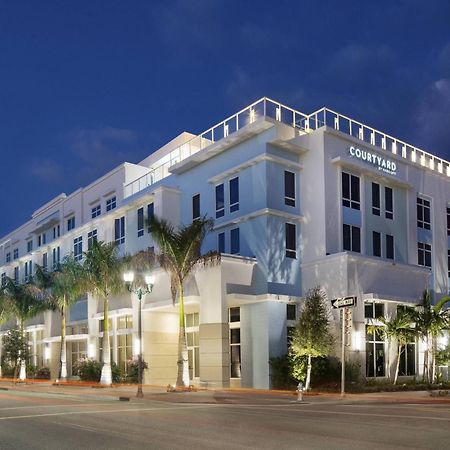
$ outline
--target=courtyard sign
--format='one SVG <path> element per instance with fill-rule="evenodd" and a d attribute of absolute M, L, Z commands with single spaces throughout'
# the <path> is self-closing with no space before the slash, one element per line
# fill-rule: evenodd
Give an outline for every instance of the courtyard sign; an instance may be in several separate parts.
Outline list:
<path fill-rule="evenodd" d="M 375 153 L 352 146 L 349 146 L 349 152 L 350 156 L 358 159 L 373 165 L 379 170 L 386 173 L 390 175 L 396 175 L 396 171 L 397 167 L 395 162 L 391 160 L 378 155 Z"/>

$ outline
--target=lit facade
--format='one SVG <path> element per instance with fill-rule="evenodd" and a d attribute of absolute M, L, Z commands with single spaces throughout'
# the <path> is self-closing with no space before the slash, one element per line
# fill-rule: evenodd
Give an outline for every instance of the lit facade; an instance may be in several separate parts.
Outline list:
<path fill-rule="evenodd" d="M 330 298 L 357 295 L 348 345 L 348 358 L 358 358 L 367 377 L 384 377 L 395 367 L 388 367 L 387 344 L 366 333 L 366 325 L 376 322 L 376 317 L 395 315 L 398 306 L 418 303 L 422 291 L 429 287 L 437 298 L 449 292 L 450 228 L 450 163 L 378 131 L 326 109 L 307 115 L 264 98 L 200 135 L 183 133 L 136 165 L 126 162 L 97 180 L 69 195 L 61 194 L 33 213 L 30 221 L 0 240 L 0 274 L 24 282 L 33 274 L 36 263 L 50 269 L 72 251 L 80 260 L 94 239 L 117 243 L 121 254 L 131 254 L 154 245 L 145 220 L 151 213 L 177 224 L 205 215 L 215 219 L 214 230 L 205 239 L 204 250 L 218 250 L 223 254 L 220 265 L 196 270 L 186 285 L 187 338 L 192 382 L 202 386 L 270 387 L 270 358 L 287 353 L 289 327 L 294 326 L 302 298 L 308 289 L 320 284 Z M 143 340 L 146 383 L 161 384 L 173 383 L 176 376 L 178 313 L 172 303 L 168 276 L 157 268 L 154 291 L 146 296 L 143 308 Z M 83 356 L 100 359 L 102 337 L 102 304 L 88 294 L 69 311 L 67 346 L 69 375 L 74 361 Z M 137 351 L 137 299 L 126 292 L 110 300 L 112 358 L 123 368 Z M 27 324 L 35 365 L 50 367 L 56 378 L 59 359 L 60 324 L 58 314 L 47 311 Z M 401 360 L 401 376 L 421 374 L 423 349 L 411 342 Z M 11 324 L 4 324 L 0 330 L 6 331 Z"/>

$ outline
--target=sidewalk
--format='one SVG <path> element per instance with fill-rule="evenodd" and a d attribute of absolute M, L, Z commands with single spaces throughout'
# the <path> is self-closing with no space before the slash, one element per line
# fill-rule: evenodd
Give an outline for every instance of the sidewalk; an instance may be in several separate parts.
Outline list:
<path fill-rule="evenodd" d="M 245 389 L 219 389 L 213 390 L 203 389 L 187 392 L 167 392 L 166 387 L 143 385 L 144 399 L 136 399 L 137 385 L 116 385 L 112 387 L 101 387 L 97 385 L 55 385 L 49 381 L 32 382 L 15 384 L 11 380 L 0 379 L 0 390 L 8 390 L 18 392 L 65 396 L 73 398 L 110 401 L 118 401 L 121 396 L 124 400 L 133 402 L 152 401 L 161 401 L 175 403 L 232 404 L 250 404 L 254 405 L 281 404 L 289 404 L 297 401 L 297 395 L 292 391 Z M 352 403 L 365 402 L 423 404 L 450 404 L 450 396 L 431 396 L 428 391 L 408 391 L 406 392 L 389 392 L 354 394 L 346 394 L 342 399 L 339 393 L 316 393 L 304 394 L 304 404 L 341 403 L 339 402 Z"/>

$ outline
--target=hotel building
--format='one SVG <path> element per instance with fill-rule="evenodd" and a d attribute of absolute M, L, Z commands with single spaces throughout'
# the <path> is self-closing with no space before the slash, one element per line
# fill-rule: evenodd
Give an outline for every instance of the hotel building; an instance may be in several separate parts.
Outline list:
<path fill-rule="evenodd" d="M 117 243 L 120 252 L 131 254 L 154 245 L 145 218 L 154 214 L 175 224 L 186 223 L 204 215 L 214 218 L 214 230 L 205 238 L 204 251 L 215 249 L 222 253 L 220 265 L 196 270 L 186 284 L 186 312 L 190 373 L 193 384 L 204 386 L 235 386 L 263 388 L 271 387 L 269 359 L 287 353 L 289 329 L 294 326 L 307 289 L 320 284 L 330 299 L 357 296 L 348 343 L 348 358 L 360 359 L 365 377 L 383 377 L 394 370 L 386 342 L 367 333 L 365 327 L 381 315 L 392 317 L 400 306 L 417 304 L 424 289 L 429 288 L 437 299 L 449 292 L 450 230 L 450 163 L 400 140 L 326 108 L 307 115 L 264 97 L 198 136 L 184 132 L 137 164 L 125 162 L 84 188 L 67 195 L 59 195 L 34 212 L 30 220 L 0 240 L 0 276 L 26 283 L 38 264 L 50 270 L 69 252 L 81 260 L 94 239 Z M 149 366 L 145 373 L 145 383 L 162 384 L 173 383 L 176 377 L 178 310 L 172 303 L 168 275 L 160 269 L 155 269 L 156 280 L 153 292 L 145 297 L 143 307 L 143 355 Z M 69 375 L 79 357 L 100 358 L 103 324 L 102 304 L 89 294 L 71 308 L 68 319 L 67 342 Z M 112 358 L 126 371 L 127 360 L 137 353 L 137 298 L 126 292 L 110 300 Z M 51 367 L 52 377 L 56 377 L 59 359 L 60 323 L 58 313 L 47 311 L 26 324 L 35 365 Z M 423 347 L 419 342 L 410 342 L 400 361 L 400 375 L 406 377 L 421 374 Z M 0 333 L 12 325 L 3 324 Z M 335 313 L 336 331 L 340 321 Z"/>

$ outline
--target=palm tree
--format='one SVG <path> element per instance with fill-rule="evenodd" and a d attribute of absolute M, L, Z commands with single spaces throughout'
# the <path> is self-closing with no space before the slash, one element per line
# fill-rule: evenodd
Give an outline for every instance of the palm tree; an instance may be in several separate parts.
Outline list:
<path fill-rule="evenodd" d="M 423 293 L 421 302 L 418 309 L 413 316 L 419 336 L 425 341 L 426 347 L 424 354 L 424 358 L 423 379 L 429 382 L 433 382 L 435 378 L 436 356 L 436 346 L 437 338 L 441 335 L 443 331 L 450 328 L 450 317 L 449 310 L 443 310 L 444 306 L 450 301 L 450 296 L 444 296 L 434 306 L 432 303 L 430 292 L 426 290 Z"/>
<path fill-rule="evenodd" d="M 82 268 L 78 261 L 71 255 L 65 257 L 61 264 L 52 272 L 48 272 L 38 265 L 36 269 L 35 283 L 39 293 L 55 308 L 59 310 L 61 317 L 60 366 L 58 378 L 61 380 L 67 380 L 67 360 L 66 337 L 66 322 L 67 312 L 70 306 L 77 302 L 80 297 L 86 292 Z"/>
<path fill-rule="evenodd" d="M 396 317 L 391 318 L 379 317 L 376 319 L 381 322 L 384 326 L 372 325 L 368 327 L 368 333 L 379 333 L 387 339 L 389 347 L 392 343 L 392 341 L 396 341 L 397 346 L 396 355 L 396 366 L 393 384 L 396 384 L 398 377 L 401 355 L 408 343 L 415 338 L 416 332 L 411 323 L 411 315 L 407 312 L 402 311 L 397 313 Z M 388 361 L 388 368 L 390 365 Z M 389 348 L 388 355 L 390 354 Z"/>
<path fill-rule="evenodd" d="M 89 251 L 84 253 L 85 259 L 83 265 L 85 276 L 87 291 L 91 292 L 99 301 L 103 301 L 104 311 L 103 344 L 103 353 L 102 357 L 103 361 L 100 383 L 107 385 L 112 385 L 111 359 L 110 350 L 108 313 L 109 301 L 110 295 L 117 294 L 121 292 L 124 288 L 124 283 L 122 278 L 123 260 L 118 256 L 116 243 L 107 243 L 100 241 L 94 241 L 92 247 Z"/>
<path fill-rule="evenodd" d="M 212 229 L 213 223 L 212 219 L 203 218 L 195 220 L 189 225 L 181 226 L 177 229 L 171 224 L 165 220 L 154 217 L 149 220 L 150 230 L 154 239 L 160 248 L 160 252 L 157 257 L 162 268 L 170 275 L 172 298 L 174 305 L 178 293 L 179 314 L 178 365 L 176 387 L 189 387 L 189 378 L 188 355 L 186 340 L 183 287 L 185 281 L 199 263 L 212 264 L 220 261 L 220 255 L 216 252 L 210 252 L 201 256 L 201 247 L 206 234 Z"/>
<path fill-rule="evenodd" d="M 17 284 L 11 278 L 7 277 L 5 284 L 2 289 L 2 308 L 0 312 L 0 322 L 5 322 L 12 319 L 15 319 L 23 339 L 25 338 L 24 327 L 26 321 L 31 319 L 41 312 L 49 308 L 49 304 L 35 295 L 32 284 Z M 20 363 L 20 369 L 19 380 L 26 380 L 26 363 L 25 358 L 21 358 Z M 14 376 L 16 379 L 17 373 Z"/>

